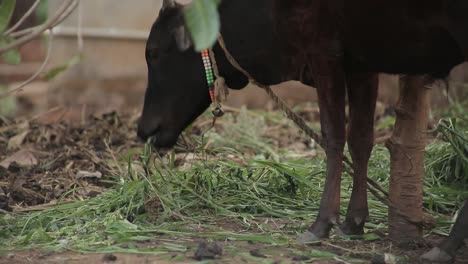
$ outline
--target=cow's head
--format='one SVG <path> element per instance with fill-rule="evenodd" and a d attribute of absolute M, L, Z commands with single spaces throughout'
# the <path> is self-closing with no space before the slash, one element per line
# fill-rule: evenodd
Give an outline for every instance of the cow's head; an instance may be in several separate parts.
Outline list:
<path fill-rule="evenodd" d="M 170 1 L 164 1 L 164 6 L 152 28 L 146 45 L 146 58 L 148 70 L 148 85 L 145 97 L 143 112 L 138 127 L 138 136 L 145 141 L 150 137 L 155 148 L 166 148 L 174 146 L 181 132 L 202 113 L 207 109 L 210 104 L 209 92 L 205 78 L 205 72 L 200 53 L 194 51 L 188 32 L 184 24 L 182 7 Z M 260 81 L 266 83 L 277 83 L 282 72 L 275 60 L 280 52 L 274 47 L 275 43 L 270 15 L 271 9 L 271 0 L 227 0 L 222 2 L 220 9 L 223 36 L 230 50 L 243 66 Z M 221 74 L 230 88 L 239 89 L 245 87 L 247 80 L 241 73 L 235 70 L 227 60 L 218 45 L 214 49 Z"/>
<path fill-rule="evenodd" d="M 210 101 L 205 78 L 204 69 L 199 54 L 192 49 L 189 35 L 184 25 L 181 7 L 169 1 L 164 1 L 163 7 L 157 20 L 152 27 L 147 43 L 145 55 L 148 69 L 148 86 L 146 92 L 143 111 L 138 127 L 138 135 L 141 139 L 146 140 L 151 137 L 154 146 L 163 148 L 173 146 L 182 130 L 187 126 L 209 106 Z"/>

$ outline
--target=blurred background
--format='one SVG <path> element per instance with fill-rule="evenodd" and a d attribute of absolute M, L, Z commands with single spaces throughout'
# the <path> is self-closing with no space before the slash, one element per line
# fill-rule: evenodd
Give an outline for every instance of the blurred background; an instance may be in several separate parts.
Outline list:
<path fill-rule="evenodd" d="M 137 113 L 142 108 L 147 75 L 144 53 L 145 41 L 152 24 L 157 17 L 162 0 L 140 0 L 136 1 L 120 0 L 82 0 L 79 8 L 65 22 L 55 29 L 53 48 L 48 66 L 49 69 L 67 69 L 53 78 L 42 78 L 29 85 L 15 97 L 7 98 L 0 103 L 0 114 L 12 116 L 33 116 L 46 112 L 53 112 L 50 118 L 61 118 L 74 121 L 79 120 L 85 115 L 102 113 L 112 111 Z M 39 39 L 21 47 L 22 61 L 19 65 L 9 65 L 0 61 L 0 84 L 11 87 L 28 78 L 38 69 L 45 57 L 46 43 L 45 39 Z M 434 107 L 441 108 L 448 106 L 450 100 L 461 100 L 466 96 L 468 89 L 463 89 L 468 81 L 468 67 L 464 65 L 454 69 L 449 80 L 450 84 L 449 97 L 444 82 L 438 82 L 434 85 L 432 102 Z M 265 93 L 258 88 L 250 87 L 241 91 L 232 91 L 227 104 L 234 107 L 246 106 L 250 108 L 274 108 Z M 294 82 L 289 82 L 275 87 L 280 96 L 290 104 L 316 101 L 315 89 Z M 397 76 L 381 75 L 381 82 L 379 90 L 379 111 L 395 104 L 398 94 L 398 80 Z M 36 13 L 22 27 L 29 27 L 44 21 L 48 15 L 58 8 L 62 0 L 48 0 L 42 2 Z M 18 1 L 12 24 L 19 19 L 35 0 L 22 0 Z M 81 30 L 82 40 L 77 39 L 77 31 Z"/>

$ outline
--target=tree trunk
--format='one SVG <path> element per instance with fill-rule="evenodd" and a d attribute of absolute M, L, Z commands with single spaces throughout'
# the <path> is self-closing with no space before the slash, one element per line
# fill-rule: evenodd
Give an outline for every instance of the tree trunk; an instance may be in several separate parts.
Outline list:
<path fill-rule="evenodd" d="M 415 241 L 419 241 L 422 237 L 422 231 L 423 215 L 422 204 L 424 169 L 424 154 L 426 143 L 426 137 L 429 111 L 430 107 L 430 91 L 426 86 L 429 80 L 426 76 L 409 76 L 400 79 L 400 94 L 396 109 L 396 122 L 392 137 L 388 140 L 386 145 L 390 152 L 391 156 L 390 194 L 389 221 L 389 233 L 390 239 L 398 244 L 403 245 Z"/>

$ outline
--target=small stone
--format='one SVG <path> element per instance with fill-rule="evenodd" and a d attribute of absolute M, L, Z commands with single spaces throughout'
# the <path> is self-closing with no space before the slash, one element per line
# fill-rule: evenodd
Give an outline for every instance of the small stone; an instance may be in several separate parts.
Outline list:
<path fill-rule="evenodd" d="M 194 258 L 199 261 L 210 259 L 214 259 L 222 255 L 223 254 L 223 250 L 221 246 L 216 243 L 214 243 L 200 242 L 196 251 L 195 254 Z"/>
<path fill-rule="evenodd" d="M 372 257 L 371 264 L 385 264 L 385 256 L 383 255 L 375 255 Z"/>
<path fill-rule="evenodd" d="M 116 256 L 112 254 L 105 254 L 103 257 L 103 261 L 106 262 L 113 262 L 117 260 L 117 256 Z"/>
<path fill-rule="evenodd" d="M 426 253 L 421 256 L 420 259 L 422 263 L 450 263 L 453 261 L 453 257 L 441 249 L 437 247 L 435 247 Z"/>
<path fill-rule="evenodd" d="M 295 256 L 291 259 L 294 261 L 306 261 L 312 258 L 309 257 L 307 256 Z"/>
<path fill-rule="evenodd" d="M 306 244 L 313 244 L 320 243 L 320 238 L 316 236 L 316 235 L 309 231 L 307 231 L 302 234 L 300 234 L 298 235 L 297 240 L 299 243 Z"/>
<path fill-rule="evenodd" d="M 259 249 L 254 249 L 256 250 L 252 250 L 249 252 L 250 254 L 251 255 L 258 258 L 267 258 L 267 256 L 265 254 L 261 253 Z"/>

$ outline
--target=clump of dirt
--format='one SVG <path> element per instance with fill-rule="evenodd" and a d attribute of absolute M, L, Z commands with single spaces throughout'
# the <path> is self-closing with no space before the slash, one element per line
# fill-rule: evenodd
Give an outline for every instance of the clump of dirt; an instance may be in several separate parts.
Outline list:
<path fill-rule="evenodd" d="M 199 261 L 213 259 L 215 259 L 219 257 L 223 254 L 223 250 L 221 246 L 217 243 L 208 243 L 204 241 L 203 241 L 198 244 L 198 245 L 194 258 Z"/>
<path fill-rule="evenodd" d="M 7 210 L 21 210 L 25 207 L 37 206 L 54 202 L 68 192 L 66 198 L 83 199 L 95 196 L 110 184 L 102 180 L 109 180 L 111 176 L 116 174 L 118 164 L 122 151 L 142 146 L 135 135 L 136 115 L 119 116 L 116 112 L 112 112 L 98 116 L 90 116 L 79 124 L 64 121 L 53 123 L 44 122 L 40 119 L 30 120 L 14 120 L 1 119 L 0 124 L 0 209 Z"/>

